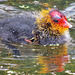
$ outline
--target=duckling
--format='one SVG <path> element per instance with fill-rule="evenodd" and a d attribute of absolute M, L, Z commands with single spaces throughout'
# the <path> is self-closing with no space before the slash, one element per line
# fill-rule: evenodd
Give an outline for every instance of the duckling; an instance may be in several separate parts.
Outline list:
<path fill-rule="evenodd" d="M 17 43 L 26 44 L 30 43 L 28 44 L 36 44 L 45 45 L 54 44 L 58 44 L 63 43 L 70 40 L 69 28 L 73 27 L 72 26 L 71 24 L 67 22 L 67 19 L 65 15 L 59 11 L 54 9 L 50 9 L 48 10 L 43 10 L 41 11 L 39 16 L 36 18 L 31 15 L 24 15 L 7 18 L 0 20 L 0 37 L 4 40 L 10 42 Z"/>

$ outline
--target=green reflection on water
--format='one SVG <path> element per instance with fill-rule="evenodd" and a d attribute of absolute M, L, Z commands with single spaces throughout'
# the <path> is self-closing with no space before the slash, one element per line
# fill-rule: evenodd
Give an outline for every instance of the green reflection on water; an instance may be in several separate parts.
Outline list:
<path fill-rule="evenodd" d="M 7 69 L 9 70 L 5 70 L 1 71 L 1 73 L 2 75 L 6 74 L 10 74 L 13 75 L 18 74 L 23 75 L 21 74 L 25 74 L 29 75 L 27 74 L 41 75 L 39 74 L 43 75 L 45 74 L 52 75 L 52 73 L 54 73 L 58 75 L 62 74 L 61 75 L 65 74 L 67 75 L 65 72 L 66 69 L 71 70 L 71 72 L 75 72 L 72 70 L 74 70 L 75 64 L 73 63 L 75 61 L 73 60 L 72 60 L 73 62 L 70 63 L 67 62 L 70 62 L 67 51 L 68 46 L 66 45 L 68 44 L 62 44 L 58 46 L 44 46 L 40 45 L 42 46 L 38 45 L 22 45 L 25 47 L 21 47 L 21 45 L 17 45 L 17 46 L 19 49 L 21 56 L 17 57 L 19 56 L 13 56 L 11 52 L 9 51 L 11 50 L 6 49 L 5 51 L 7 52 L 2 51 L 4 50 L 2 49 L 0 50 L 2 50 L 1 54 L 2 54 L 1 57 L 0 58 L 1 62 L 0 60 L 1 69 Z M 4 54 L 2 53 L 5 52 L 4 53 Z"/>

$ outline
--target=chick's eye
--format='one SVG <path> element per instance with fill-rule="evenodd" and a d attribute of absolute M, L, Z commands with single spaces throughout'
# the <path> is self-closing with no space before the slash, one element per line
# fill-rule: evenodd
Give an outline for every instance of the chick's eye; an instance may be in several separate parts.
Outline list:
<path fill-rule="evenodd" d="M 61 14 L 61 19 L 63 17 Z"/>
<path fill-rule="evenodd" d="M 57 20 L 56 20 L 52 20 L 56 23 L 60 22 Z"/>

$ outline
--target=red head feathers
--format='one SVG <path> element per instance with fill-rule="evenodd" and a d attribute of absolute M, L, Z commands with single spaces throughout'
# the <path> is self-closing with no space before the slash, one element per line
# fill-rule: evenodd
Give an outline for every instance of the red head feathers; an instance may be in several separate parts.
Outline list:
<path fill-rule="evenodd" d="M 65 15 L 60 12 L 56 10 L 53 10 L 49 12 L 49 14 L 51 17 L 54 23 L 56 23 L 60 25 L 61 27 L 70 28 L 72 27 L 72 25 L 68 23 Z"/>

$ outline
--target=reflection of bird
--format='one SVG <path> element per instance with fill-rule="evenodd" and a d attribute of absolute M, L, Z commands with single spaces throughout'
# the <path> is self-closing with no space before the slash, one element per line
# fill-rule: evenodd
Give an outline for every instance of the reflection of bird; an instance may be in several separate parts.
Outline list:
<path fill-rule="evenodd" d="M 68 23 L 66 18 L 62 13 L 57 10 L 51 9 L 47 10 L 43 10 L 40 14 L 40 15 L 36 20 L 36 24 L 35 22 L 35 18 L 30 15 L 18 16 L 14 17 L 1 20 L 0 21 L 0 37 L 4 38 L 5 41 L 10 41 L 20 43 L 31 43 L 46 44 L 46 45 L 50 44 L 63 43 L 69 39 L 70 39 L 68 28 L 69 28 L 73 27 Z"/>
<path fill-rule="evenodd" d="M 66 45 L 68 44 L 63 44 L 59 46 L 52 46 L 42 47 L 44 46 L 40 47 L 39 52 L 38 50 L 36 51 L 37 50 L 33 51 L 36 52 L 38 56 L 38 62 L 41 66 L 39 71 L 36 72 L 41 73 L 46 73 L 57 72 L 61 72 L 65 70 L 64 66 L 65 66 L 66 63 L 70 62 L 69 57 L 67 53 L 68 46 Z"/>

